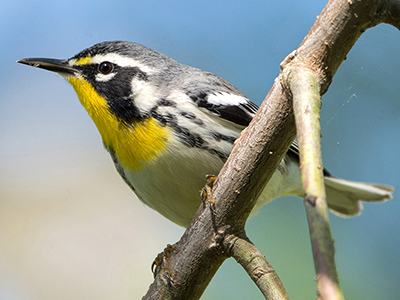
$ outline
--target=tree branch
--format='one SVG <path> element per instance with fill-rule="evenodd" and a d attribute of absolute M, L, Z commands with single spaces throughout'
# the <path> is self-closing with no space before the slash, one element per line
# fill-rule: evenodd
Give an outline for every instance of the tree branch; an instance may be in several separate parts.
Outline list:
<path fill-rule="evenodd" d="M 284 84 L 293 94 L 294 110 L 300 150 L 300 161 L 305 204 L 318 283 L 318 290 L 322 299 L 343 299 L 339 284 L 334 258 L 334 244 L 331 236 L 323 180 L 320 138 L 321 134 L 319 118 L 321 105 L 320 96 L 326 92 L 338 68 L 355 42 L 365 30 L 385 20 L 389 20 L 394 24 L 399 21 L 399 1 L 355 1 L 351 0 L 345 1 L 332 0 L 327 4 L 298 49 L 282 63 Z"/>
<path fill-rule="evenodd" d="M 287 295 L 274 271 L 264 259 L 257 262 L 261 256 L 245 235 L 244 225 L 261 192 L 283 157 L 295 136 L 295 125 L 292 107 L 292 94 L 295 98 L 297 119 L 302 165 L 306 162 L 305 173 L 302 178 L 306 188 L 306 208 L 309 224 L 320 295 L 325 299 L 340 299 L 341 295 L 333 255 L 333 244 L 330 234 L 322 181 L 319 137 L 320 131 L 318 118 L 320 98 L 327 90 L 338 68 L 358 38 L 365 30 L 382 22 L 387 22 L 399 28 L 399 1 L 379 0 L 362 1 L 356 0 L 331 0 L 325 7 L 298 49 L 286 58 L 282 65 L 282 70 L 253 120 L 234 145 L 231 155 L 222 169 L 213 189 L 213 195 L 216 201 L 214 213 L 209 207 L 201 206 L 179 242 L 174 247 L 175 249 L 143 299 L 199 299 L 209 282 L 225 259 L 233 255 L 260 287 L 267 299 L 286 299 Z M 310 113 L 303 121 L 304 109 L 308 105 Z M 242 252 L 244 247 L 249 247 L 248 251 Z M 327 291 L 331 287 L 335 288 L 333 292 Z M 311 131 L 311 140 L 307 138 Z M 309 153 L 311 158 L 307 163 Z M 254 265 L 260 263 L 259 268 Z"/>
<path fill-rule="evenodd" d="M 295 136 L 295 127 L 290 98 L 282 92 L 279 77 L 274 84 L 249 127 L 244 130 L 236 143 L 228 160 L 222 169 L 213 190 L 213 194 L 216 201 L 214 214 L 208 207 L 201 206 L 197 212 L 191 224 L 175 247 L 176 251 L 172 253 L 169 262 L 169 270 L 173 281 L 168 280 L 165 276 L 168 272 L 160 272 L 146 295 L 143 299 L 199 299 L 205 288 L 223 261 L 231 255 L 230 250 L 224 247 L 225 238 L 235 236 L 244 236 L 244 225 L 262 190 L 285 154 Z M 281 292 L 269 299 L 280 299 Z M 278 287 L 280 284 L 270 285 Z M 268 151 L 263 151 L 264 147 Z"/>
<path fill-rule="evenodd" d="M 275 271 L 258 249 L 254 246 L 246 236 L 242 237 L 232 236 L 225 239 L 227 249 L 231 248 L 232 257 L 242 266 L 263 294 L 266 299 L 289 299 L 288 295 Z"/>

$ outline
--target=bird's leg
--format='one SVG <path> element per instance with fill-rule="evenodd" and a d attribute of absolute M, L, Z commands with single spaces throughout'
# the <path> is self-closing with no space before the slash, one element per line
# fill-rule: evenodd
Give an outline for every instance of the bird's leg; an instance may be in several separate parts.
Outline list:
<path fill-rule="evenodd" d="M 201 199 L 204 205 L 209 205 L 212 213 L 216 212 L 215 211 L 215 200 L 212 194 L 212 190 L 214 183 L 218 177 L 219 176 L 213 175 L 206 175 L 207 180 L 206 184 L 202 189 L 200 193 L 201 197 Z"/>
<path fill-rule="evenodd" d="M 170 256 L 172 252 L 176 251 L 174 245 L 167 244 L 166 248 L 160 253 L 157 256 L 154 260 L 151 267 L 151 270 L 153 274 L 154 278 L 156 278 L 156 277 L 162 269 L 162 266 L 164 266 L 165 274 L 166 272 L 166 277 L 169 282 L 173 282 L 172 275 L 172 274 L 169 268 L 169 264 L 168 261 Z"/>

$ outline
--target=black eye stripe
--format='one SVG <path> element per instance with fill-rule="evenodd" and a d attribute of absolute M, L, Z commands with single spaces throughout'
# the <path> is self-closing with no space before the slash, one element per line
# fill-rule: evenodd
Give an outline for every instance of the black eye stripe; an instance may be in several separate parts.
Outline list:
<path fill-rule="evenodd" d="M 117 64 L 113 64 L 113 70 L 111 71 L 107 68 L 102 73 L 99 69 L 101 64 L 88 64 L 76 66 L 83 78 L 90 83 L 99 95 L 105 97 L 111 111 L 119 120 L 127 124 L 131 124 L 133 121 L 144 117 L 136 106 L 132 97 L 131 99 L 132 91 L 132 85 L 131 83 L 134 78 L 141 81 L 148 81 L 148 75 L 137 67 L 131 66 L 126 66 L 122 67 Z M 103 81 L 98 79 L 97 75 L 102 74 L 106 71 L 111 73 L 114 75 L 109 80 Z"/>

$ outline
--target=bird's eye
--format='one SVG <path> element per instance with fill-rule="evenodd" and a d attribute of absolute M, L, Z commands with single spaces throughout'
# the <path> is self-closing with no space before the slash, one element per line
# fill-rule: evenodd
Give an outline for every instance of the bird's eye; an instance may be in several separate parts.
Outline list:
<path fill-rule="evenodd" d="M 111 73 L 114 69 L 114 64 L 110 62 L 106 61 L 101 63 L 100 63 L 98 67 L 98 71 L 102 74 L 106 75 Z"/>

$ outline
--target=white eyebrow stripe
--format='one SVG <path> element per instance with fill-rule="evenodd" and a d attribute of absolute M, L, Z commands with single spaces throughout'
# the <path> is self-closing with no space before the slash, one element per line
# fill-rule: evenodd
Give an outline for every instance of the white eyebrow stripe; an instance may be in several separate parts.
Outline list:
<path fill-rule="evenodd" d="M 121 55 L 114 53 L 107 53 L 109 54 L 104 54 L 102 55 L 98 54 L 90 58 L 90 60 L 88 64 L 99 64 L 102 62 L 107 61 L 122 67 L 135 67 L 139 68 L 142 72 L 149 73 L 153 73 L 154 71 L 153 69 L 137 60 L 136 59 Z M 71 60 L 71 63 L 74 64 L 76 60 Z"/>

